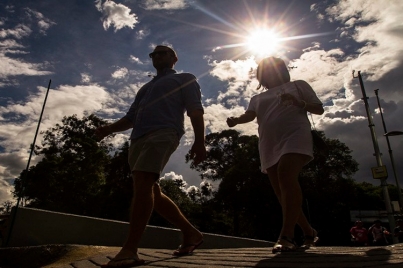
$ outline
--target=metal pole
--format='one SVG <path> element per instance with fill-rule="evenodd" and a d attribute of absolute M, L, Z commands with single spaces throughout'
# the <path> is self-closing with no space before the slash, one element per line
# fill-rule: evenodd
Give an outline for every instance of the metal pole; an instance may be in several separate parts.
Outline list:
<path fill-rule="evenodd" d="M 370 130 L 374 148 L 378 167 L 382 167 L 383 165 L 380 152 L 379 147 L 377 140 L 374 126 L 368 103 L 368 98 L 366 94 L 362 78 L 360 70 L 358 72 L 358 76 L 362 93 L 367 115 Z M 386 182 L 386 178 L 380 179 L 382 188 L 385 205 L 388 217 L 389 224 L 391 232 L 393 232 L 395 228 L 395 219 L 394 219 L 392 207 L 388 190 L 388 187 Z M 393 237 L 393 241 L 396 243 L 398 242 L 396 237 Z M 356 78 L 354 75 L 355 70 L 353 73 L 353 77 Z"/>
<path fill-rule="evenodd" d="M 392 151 L 388 135 L 387 135 L 383 135 L 386 137 L 389 155 L 391 160 L 392 167 L 394 176 L 396 182 L 396 186 L 398 190 L 398 194 L 400 209 L 402 212 L 403 206 L 403 198 L 398 178 L 393 155 L 393 151 Z M 379 109 L 383 125 L 384 131 L 385 134 L 387 133 L 387 130 L 382 111 L 381 106 L 379 99 L 378 94 L 379 89 L 375 89 L 377 90 L 374 90 L 376 95 Z"/>
<path fill-rule="evenodd" d="M 24 194 L 25 189 L 24 184 L 24 179 L 25 181 L 28 175 L 28 171 L 33 152 L 40 126 L 47 99 L 50 88 L 51 83 L 50 79 L 49 82 L 47 90 L 42 108 L 40 116 L 37 127 L 32 145 L 31 144 L 31 149 L 27 164 L 25 171 L 23 174 L 24 177 L 21 180 L 21 191 L 18 197 L 16 206 L 15 206 L 13 215 L 11 219 L 10 227 L 5 244 L 5 247 L 7 247 L 12 233 L 13 227 L 15 220 L 19 204 Z"/>

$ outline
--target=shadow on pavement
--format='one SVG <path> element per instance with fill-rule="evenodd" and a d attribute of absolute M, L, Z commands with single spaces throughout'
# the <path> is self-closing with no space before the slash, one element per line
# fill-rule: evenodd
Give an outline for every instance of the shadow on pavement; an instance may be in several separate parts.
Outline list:
<path fill-rule="evenodd" d="M 345 253 L 326 253 L 303 251 L 278 253 L 273 257 L 259 261 L 254 267 L 274 267 L 277 263 L 280 267 L 288 267 L 286 265 L 291 265 L 289 267 L 308 267 L 310 263 L 314 267 L 370 267 L 377 266 L 382 267 L 390 264 L 389 262 L 392 256 L 392 252 L 385 248 L 372 248 L 363 252 L 366 254 L 362 256 Z M 363 265 L 358 266 L 359 263 Z"/>

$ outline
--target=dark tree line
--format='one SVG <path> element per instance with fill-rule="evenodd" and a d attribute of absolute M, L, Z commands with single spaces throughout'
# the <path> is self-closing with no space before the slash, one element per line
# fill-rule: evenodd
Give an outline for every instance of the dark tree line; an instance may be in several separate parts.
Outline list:
<path fill-rule="evenodd" d="M 93 139 L 94 129 L 106 122 L 93 115 L 86 116 L 81 119 L 74 115 L 63 118 L 62 123 L 44 132 L 44 137 L 41 146 L 36 146 L 35 153 L 43 158 L 37 164 L 29 168 L 28 172 L 23 171 L 15 181 L 14 195 L 22 198 L 29 207 L 104 218 L 127 221 L 132 193 L 132 181 L 127 161 L 129 143 L 125 143 L 119 148 L 114 148 L 108 138 L 98 143 Z M 234 130 L 225 130 L 219 133 L 211 133 L 206 136 L 207 160 L 195 167 L 187 154 L 186 159 L 192 168 L 200 172 L 201 179 L 208 181 L 202 187 L 184 191 L 184 182 L 180 180 L 160 180 L 161 190 L 175 201 L 184 213 L 201 231 L 259 239 L 275 241 L 281 228 L 281 209 L 266 175 L 260 172 L 260 165 L 258 149 L 258 137 L 242 135 Z M 348 231 L 351 227 L 350 210 L 385 210 L 380 187 L 367 183 L 357 183 L 351 178 L 358 169 L 358 164 L 351 156 L 351 150 L 343 143 L 338 140 L 328 139 L 320 132 L 329 147 L 329 154 L 324 157 L 317 157 L 306 166 L 300 176 L 300 180 L 304 195 L 304 210 L 314 227 L 319 231 L 323 245 L 348 245 L 350 237 Z M 151 219 L 149 224 L 170 227 L 170 224 L 155 214 Z M 398 194 L 395 187 L 389 186 L 392 199 Z M 212 190 L 209 181 L 219 183 L 218 189 Z"/>

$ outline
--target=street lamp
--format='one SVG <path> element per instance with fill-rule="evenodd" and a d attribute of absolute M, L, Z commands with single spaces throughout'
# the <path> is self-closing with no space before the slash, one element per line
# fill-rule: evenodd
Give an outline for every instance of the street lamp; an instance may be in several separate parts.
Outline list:
<path fill-rule="evenodd" d="M 398 196 L 399 200 L 400 210 L 402 213 L 403 205 L 403 197 L 401 191 L 395 165 L 393 154 L 389 140 L 389 136 L 403 135 L 403 131 L 395 131 L 387 132 L 386 126 L 383 115 L 379 99 L 378 94 L 379 89 L 376 89 L 375 92 L 382 121 L 385 134 L 383 135 L 386 137 L 389 155 L 390 157 L 392 167 L 395 180 L 397 189 L 398 189 Z"/>
<path fill-rule="evenodd" d="M 403 131 L 391 131 L 386 133 L 383 135 L 387 137 L 391 136 L 394 136 L 403 135 Z"/>
<path fill-rule="evenodd" d="M 374 148 L 375 152 L 374 156 L 376 157 L 377 167 L 371 169 L 373 173 L 373 177 L 375 178 L 377 168 L 382 170 L 380 171 L 386 171 L 384 168 L 381 157 L 381 154 L 379 150 L 379 146 L 377 140 L 374 126 L 372 118 L 369 107 L 368 100 L 365 90 L 362 78 L 360 71 L 358 71 L 358 77 L 354 76 L 355 71 L 353 71 L 353 78 L 359 78 L 360 85 L 363 96 L 362 100 L 364 101 L 366 111 L 370 130 Z M 389 194 L 388 190 L 388 186 L 386 182 L 387 174 L 386 172 L 381 172 L 382 177 L 379 178 L 381 183 L 385 205 L 386 210 L 389 222 L 389 226 L 391 230 L 395 230 L 395 221 L 392 208 Z M 393 236 L 393 241 L 397 243 L 397 238 Z"/>
<path fill-rule="evenodd" d="M 401 211 L 403 211 L 403 198 L 401 190 L 397 176 L 396 171 L 394 160 L 391 147 L 390 146 L 389 140 L 389 136 L 394 136 L 403 135 L 403 131 L 389 131 L 391 132 L 387 132 L 383 135 L 386 137 L 391 160 L 393 170 L 396 182 L 397 190 L 398 188 L 398 194 L 400 206 Z"/>

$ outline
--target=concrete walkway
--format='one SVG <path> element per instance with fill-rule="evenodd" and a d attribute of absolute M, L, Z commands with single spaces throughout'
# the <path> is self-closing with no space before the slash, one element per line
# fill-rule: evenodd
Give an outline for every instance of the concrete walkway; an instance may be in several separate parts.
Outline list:
<path fill-rule="evenodd" d="M 363 247 L 359 248 L 347 247 L 316 247 L 303 252 L 282 253 L 272 254 L 270 248 L 207 249 L 198 249 L 192 256 L 178 257 L 172 256 L 173 250 L 159 249 L 147 249 L 143 248 L 139 250 L 139 257 L 147 261 L 143 267 L 173 267 L 177 268 L 208 267 L 236 267 L 310 267 L 391 267 L 403 267 L 403 243 L 384 247 Z M 60 245 L 58 246 L 44 246 L 23 248 L 6 248 L 0 249 L 0 264 L 1 268 L 16 267 L 22 268 L 26 267 L 83 268 L 94 268 L 106 263 L 119 251 L 120 247 L 104 247 L 69 245 Z M 40 265 L 37 259 L 41 255 L 43 263 L 47 253 L 50 257 L 49 251 L 58 256 Z M 23 261 L 24 257 L 32 259 Z M 4 263 L 4 258 L 7 259 L 8 264 Z"/>

